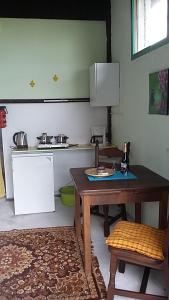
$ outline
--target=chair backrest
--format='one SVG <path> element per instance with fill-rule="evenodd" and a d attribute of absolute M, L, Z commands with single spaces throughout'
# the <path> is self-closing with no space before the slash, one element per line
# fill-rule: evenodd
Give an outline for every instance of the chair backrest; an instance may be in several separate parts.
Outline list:
<path fill-rule="evenodd" d="M 99 154 L 98 152 L 99 160 L 99 165 L 103 165 L 105 167 L 112 167 L 112 165 L 120 163 L 121 159 L 123 155 L 123 151 L 122 151 L 116 147 L 109 147 L 107 148 L 103 148 L 99 149 Z"/>

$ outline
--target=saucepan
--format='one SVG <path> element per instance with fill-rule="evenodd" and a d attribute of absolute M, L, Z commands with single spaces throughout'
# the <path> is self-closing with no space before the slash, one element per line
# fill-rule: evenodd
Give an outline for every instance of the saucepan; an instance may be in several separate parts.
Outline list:
<path fill-rule="evenodd" d="M 61 144 L 59 143 L 63 144 L 61 143 L 67 143 L 67 139 L 70 137 L 67 137 L 67 136 L 63 134 L 60 134 L 54 137 L 55 139 L 55 141 L 58 145 L 58 143 Z"/>
<path fill-rule="evenodd" d="M 53 136 L 48 136 L 47 133 L 42 133 L 42 135 L 36 138 L 39 140 L 40 144 L 51 144 L 52 143 L 51 139 L 52 141 Z"/>

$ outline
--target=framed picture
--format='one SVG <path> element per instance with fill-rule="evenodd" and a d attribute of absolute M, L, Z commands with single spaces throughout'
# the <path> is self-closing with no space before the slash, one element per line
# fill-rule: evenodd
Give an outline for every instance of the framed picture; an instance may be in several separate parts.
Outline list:
<path fill-rule="evenodd" d="M 165 69 L 154 73 L 149 74 L 149 114 L 154 114 L 167 115 L 168 113 L 168 105 L 169 99 L 168 101 L 169 95 L 169 69 Z"/>

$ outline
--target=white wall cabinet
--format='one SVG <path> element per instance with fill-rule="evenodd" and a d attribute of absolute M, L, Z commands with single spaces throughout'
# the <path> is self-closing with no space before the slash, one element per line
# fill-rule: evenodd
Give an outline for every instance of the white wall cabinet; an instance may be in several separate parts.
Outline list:
<path fill-rule="evenodd" d="M 119 63 L 94 63 L 90 68 L 90 102 L 91 106 L 109 106 L 118 105 L 119 103 Z"/>
<path fill-rule="evenodd" d="M 45 212 L 50 212 L 55 210 L 54 195 L 54 185 L 53 162 L 53 153 L 48 153 L 22 154 L 18 153 L 16 154 L 12 154 L 13 183 L 14 189 L 14 200 L 15 214 L 25 214 Z"/>

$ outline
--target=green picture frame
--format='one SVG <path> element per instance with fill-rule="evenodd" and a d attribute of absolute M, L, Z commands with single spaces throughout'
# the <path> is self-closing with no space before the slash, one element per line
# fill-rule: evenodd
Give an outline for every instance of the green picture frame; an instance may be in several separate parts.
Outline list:
<path fill-rule="evenodd" d="M 169 95 L 169 69 L 165 69 L 160 71 L 149 74 L 149 114 L 155 114 L 164 115 L 168 115 L 168 106 L 169 99 L 168 101 Z"/>

